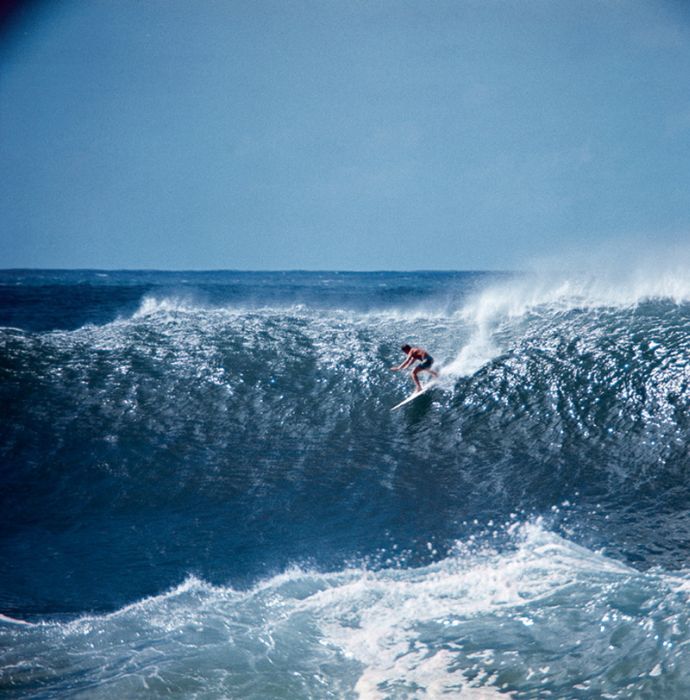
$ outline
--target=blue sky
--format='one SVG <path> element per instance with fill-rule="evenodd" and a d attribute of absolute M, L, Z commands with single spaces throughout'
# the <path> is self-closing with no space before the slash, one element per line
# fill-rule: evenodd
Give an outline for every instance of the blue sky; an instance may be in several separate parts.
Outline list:
<path fill-rule="evenodd" d="M 0 35 L 0 267 L 70 267 L 189 269 L 519 269 L 536 258 L 643 240 L 659 246 L 690 243 L 690 10 L 682 1 L 587 0 L 323 1 L 207 0 L 63 0 L 26 5 Z"/>

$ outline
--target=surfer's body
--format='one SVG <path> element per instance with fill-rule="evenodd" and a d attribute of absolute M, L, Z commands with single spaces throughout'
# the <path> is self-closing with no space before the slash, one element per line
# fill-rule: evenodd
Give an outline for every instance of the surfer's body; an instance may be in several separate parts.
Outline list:
<path fill-rule="evenodd" d="M 428 372 L 434 377 L 438 377 L 438 373 L 431 369 L 434 359 L 424 348 L 418 347 L 412 347 L 406 344 L 401 347 L 402 351 L 406 353 L 406 358 L 400 365 L 390 368 L 394 371 L 404 370 L 412 365 L 416 361 L 420 362 L 412 369 L 411 376 L 418 392 L 422 390 L 421 384 L 418 378 L 418 374 L 423 371 Z"/>

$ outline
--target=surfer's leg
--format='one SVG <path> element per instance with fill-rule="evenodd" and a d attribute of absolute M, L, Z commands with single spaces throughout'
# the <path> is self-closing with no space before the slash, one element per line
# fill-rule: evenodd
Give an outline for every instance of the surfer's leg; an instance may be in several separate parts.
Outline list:
<path fill-rule="evenodd" d="M 411 375 L 416 386 L 416 391 L 421 391 L 422 387 L 418 378 L 417 375 L 421 368 L 418 366 L 412 370 Z"/>

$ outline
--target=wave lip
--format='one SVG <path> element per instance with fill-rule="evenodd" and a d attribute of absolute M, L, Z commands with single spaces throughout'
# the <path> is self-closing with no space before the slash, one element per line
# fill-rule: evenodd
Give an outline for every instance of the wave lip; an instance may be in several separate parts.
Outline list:
<path fill-rule="evenodd" d="M 47 621 L 26 627 L 0 620 L 2 674 L 0 687 L 19 696 L 41 689 L 42 697 L 61 697 L 87 691 L 94 698 L 134 697 L 139 693 L 184 697 L 303 698 L 342 697 L 381 698 L 418 694 L 434 696 L 448 693 L 463 697 L 644 697 L 682 698 L 690 689 L 690 675 L 685 649 L 690 641 L 689 576 L 670 576 L 660 572 L 640 573 L 552 534 L 538 523 L 513 524 L 507 528 L 513 543 L 505 552 L 458 543 L 458 553 L 421 569 L 396 568 L 376 571 L 353 568 L 325 574 L 295 568 L 244 591 L 210 585 L 192 576 L 175 589 L 104 616 L 85 616 L 69 622 Z"/>
<path fill-rule="evenodd" d="M 690 303 L 690 276 L 685 269 L 680 268 L 653 273 L 640 268 L 624 274 L 549 274 L 530 274 L 512 278 L 506 282 L 491 285 L 481 290 L 455 314 L 473 330 L 470 339 L 448 364 L 448 371 L 455 376 L 470 376 L 508 348 L 497 338 L 502 335 L 515 342 L 517 333 L 524 330 L 521 325 L 537 320 L 542 321 L 542 325 L 561 326 L 564 333 L 568 331 L 568 316 L 574 312 L 591 313 L 594 323 L 598 316 L 608 311 L 616 313 L 633 312 L 642 305 L 655 302 L 680 306 Z"/>

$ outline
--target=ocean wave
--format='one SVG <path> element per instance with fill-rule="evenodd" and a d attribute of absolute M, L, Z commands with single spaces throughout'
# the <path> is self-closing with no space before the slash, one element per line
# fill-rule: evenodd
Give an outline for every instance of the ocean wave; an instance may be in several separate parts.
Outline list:
<path fill-rule="evenodd" d="M 142 693 L 172 697 L 315 698 L 335 697 L 376 698 L 453 694 L 457 697 L 608 697 L 655 696 L 682 699 L 690 690 L 686 648 L 690 640 L 688 605 L 689 575 L 636 571 L 547 531 L 539 522 L 507 524 L 511 544 L 504 551 L 460 541 L 453 555 L 422 568 L 352 568 L 326 573 L 294 568 L 245 590 L 211 585 L 193 576 L 172 590 L 103 616 L 85 615 L 70 621 L 43 620 L 26 627 L 0 621 L 0 687 L 17 697 L 40 690 L 42 697 L 76 696 L 87 691 L 93 698 L 132 697 Z"/>
<path fill-rule="evenodd" d="M 413 697 L 685 697 L 689 694 L 688 543 L 687 474 L 690 467 L 690 305 L 679 276 L 588 280 L 582 276 L 352 275 L 123 275 L 113 273 L 105 289 L 87 273 L 73 284 L 3 289 L 4 320 L 22 330 L 0 329 L 0 438 L 2 527 L 0 581 L 0 693 L 13 697 L 384 698 Z M 389 410 L 412 390 L 410 377 L 389 370 L 402 360 L 401 342 L 423 345 L 434 355 L 443 381 L 400 411 Z"/>
<path fill-rule="evenodd" d="M 153 310 L 153 315 L 74 331 L 2 333 L 3 367 L 12 380 L 4 386 L 6 405 L 13 407 L 3 427 L 6 449 L 23 444 L 24 454 L 34 454 L 22 437 L 28 428 L 38 432 L 45 458 L 37 463 L 47 469 L 51 459 L 82 450 L 69 437 L 79 428 L 87 430 L 88 460 L 110 464 L 117 447 L 137 441 L 143 428 L 148 436 L 138 456 L 144 466 L 162 454 L 178 460 L 180 440 L 191 454 L 203 454 L 208 472 L 218 473 L 231 446 L 257 460 L 260 444 L 272 455 L 280 455 L 282 446 L 303 445 L 299 453 L 288 449 L 281 466 L 296 479 L 298 469 L 310 465 L 324 445 L 333 445 L 333 461 L 339 448 L 358 455 L 362 448 L 394 474 L 410 459 L 426 463 L 425 450 L 433 445 L 433 461 L 444 462 L 444 474 L 461 472 L 503 491 L 499 484 L 514 478 L 552 481 L 553 470 L 567 470 L 574 482 L 592 485 L 592 472 L 612 489 L 644 489 L 662 477 L 675 485 L 687 463 L 687 398 L 690 387 L 690 341 L 685 330 L 690 322 L 690 306 L 659 299 L 635 307 L 525 311 L 521 316 L 500 315 L 479 329 L 460 321 L 429 319 L 412 322 L 303 310 L 288 317 L 277 310 L 261 313 Z M 410 379 L 388 369 L 400 359 L 399 342 L 411 339 L 429 346 L 443 374 L 439 387 L 405 411 L 391 414 L 389 409 L 411 390 Z M 498 453 L 504 464 L 498 475 L 492 466 Z M 408 421 L 419 421 L 410 437 Z M 129 474 L 135 466 L 113 468 Z M 87 457 L 70 462 L 72 470 Z M 253 466 L 259 482 L 261 469 Z"/>
<path fill-rule="evenodd" d="M 4 466 L 0 503 L 5 533 L 0 552 L 25 578 L 0 572 L 7 616 L 21 617 L 21 611 L 111 609 L 179 579 L 183 564 L 203 578 L 228 576 L 239 569 L 249 584 L 293 562 L 313 561 L 320 566 L 336 567 L 349 558 L 398 546 L 422 564 L 444 556 L 468 518 L 540 515 L 567 498 L 574 504 L 561 532 L 643 570 L 657 565 L 672 570 L 685 566 L 690 532 L 687 498 L 690 374 L 690 306 L 665 296 L 641 297 L 632 305 L 579 305 L 549 292 L 510 312 L 511 291 L 528 282 L 512 279 L 498 304 L 460 294 L 441 315 L 406 319 L 399 304 L 381 310 L 267 302 L 261 308 L 161 291 L 134 296 L 141 314 L 72 329 L 0 331 L 0 399 L 7 409 L 0 427 L 0 455 Z M 409 375 L 389 371 L 402 357 L 398 346 L 405 341 L 428 347 L 444 381 L 401 411 L 389 410 L 412 390 Z M 25 587 L 33 572 L 47 572 L 43 586 Z M 110 574 L 103 578 L 84 574 L 106 563 Z M 422 544 L 434 539 L 435 555 Z M 175 527 L 175 547 L 170 546 L 170 528 Z"/>

